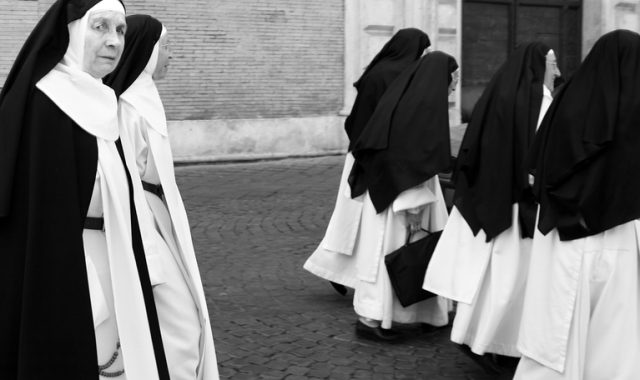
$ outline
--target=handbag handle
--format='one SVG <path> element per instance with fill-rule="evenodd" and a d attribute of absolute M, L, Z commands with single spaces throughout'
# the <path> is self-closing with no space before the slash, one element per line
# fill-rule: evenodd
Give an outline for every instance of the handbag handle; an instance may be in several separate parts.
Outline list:
<path fill-rule="evenodd" d="M 408 227 L 407 229 L 409 230 L 407 234 L 405 245 L 407 245 L 411 242 L 410 241 L 414 234 L 414 232 Z M 431 234 L 431 232 L 422 228 L 420 228 L 420 230 L 427 233 L 427 236 Z M 417 232 L 416 230 L 415 232 Z"/>

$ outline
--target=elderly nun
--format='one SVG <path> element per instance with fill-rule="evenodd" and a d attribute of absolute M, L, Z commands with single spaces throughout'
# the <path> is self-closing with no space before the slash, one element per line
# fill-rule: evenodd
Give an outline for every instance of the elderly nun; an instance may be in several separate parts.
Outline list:
<path fill-rule="evenodd" d="M 169 379 L 143 248 L 134 211 L 131 207 L 130 179 L 120 153 L 116 95 L 100 81 L 116 67 L 122 52 L 126 27 L 124 6 L 119 0 L 57 0 L 30 34 L 17 58 L 0 95 L 0 248 L 3 258 L 0 273 L 0 379 L 43 379 L 47 378 L 96 379 L 107 377 L 126 379 Z"/>

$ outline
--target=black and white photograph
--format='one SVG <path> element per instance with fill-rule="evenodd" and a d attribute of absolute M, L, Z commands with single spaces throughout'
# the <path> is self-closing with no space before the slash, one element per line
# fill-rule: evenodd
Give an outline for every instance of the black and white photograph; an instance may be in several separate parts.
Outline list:
<path fill-rule="evenodd" d="M 640 380 L 640 0 L 0 0 L 0 380 Z"/>

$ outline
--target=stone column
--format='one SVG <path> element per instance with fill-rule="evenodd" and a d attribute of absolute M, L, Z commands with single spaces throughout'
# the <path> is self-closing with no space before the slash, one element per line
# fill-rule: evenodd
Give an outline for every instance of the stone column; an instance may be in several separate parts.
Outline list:
<path fill-rule="evenodd" d="M 434 48 L 445 52 L 455 57 L 459 65 L 461 64 L 462 32 L 462 0 L 432 0 L 435 4 L 435 21 L 432 17 L 432 24 L 437 28 L 436 37 Z M 460 124 L 460 81 L 456 90 L 450 97 L 449 102 L 449 115 L 451 125 Z M 464 75 L 464 68 L 460 67 L 461 75 Z"/>
<path fill-rule="evenodd" d="M 597 39 L 601 36 L 605 26 L 602 24 L 604 23 L 603 10 L 605 7 L 602 0 L 583 0 L 582 17 L 583 22 L 582 31 L 582 58 L 584 59 Z"/>
<path fill-rule="evenodd" d="M 356 94 L 353 84 L 357 79 L 360 52 L 359 47 L 359 0 L 345 0 L 345 36 L 344 69 L 344 104 L 340 114 L 344 116 L 349 114 L 352 105 L 355 98 Z"/>
<path fill-rule="evenodd" d="M 613 4 L 613 12 L 614 29 L 625 29 L 632 30 L 637 32 L 639 27 L 638 10 L 638 1 L 636 0 L 626 1 L 615 1 L 615 4 Z"/>
<path fill-rule="evenodd" d="M 348 115 L 356 95 L 356 91 L 353 87 L 353 83 L 357 80 L 373 57 L 396 30 L 403 26 L 397 24 L 399 11 L 403 8 L 403 1 L 385 0 L 345 0 L 345 72 L 344 95 L 344 105 L 341 114 Z"/>

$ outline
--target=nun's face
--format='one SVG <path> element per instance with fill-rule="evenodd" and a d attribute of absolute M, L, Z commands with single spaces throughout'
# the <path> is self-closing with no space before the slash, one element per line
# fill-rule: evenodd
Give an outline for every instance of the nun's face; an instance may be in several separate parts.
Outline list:
<path fill-rule="evenodd" d="M 171 53 L 169 47 L 168 33 L 164 33 L 158 41 L 159 47 L 158 55 L 158 59 L 155 70 L 152 76 L 154 80 L 159 80 L 165 78 L 168 70 L 169 62 L 171 57 Z"/>
<path fill-rule="evenodd" d="M 457 69 L 451 74 L 452 79 L 448 89 L 448 94 L 451 95 L 455 90 L 459 81 L 460 75 L 460 71 L 461 70 Z"/>
<path fill-rule="evenodd" d="M 116 67 L 120 59 L 124 46 L 124 38 L 126 30 L 126 22 L 125 17 L 122 13 L 114 11 L 101 11 L 90 15 L 89 18 L 85 40 L 83 65 L 84 70 L 94 77 L 100 79 L 112 72 Z"/>
<path fill-rule="evenodd" d="M 545 73 L 544 80 L 544 84 L 550 91 L 554 91 L 554 82 L 556 78 L 561 76 L 561 73 L 557 65 L 557 60 L 554 53 L 551 49 L 546 56 Z"/>

